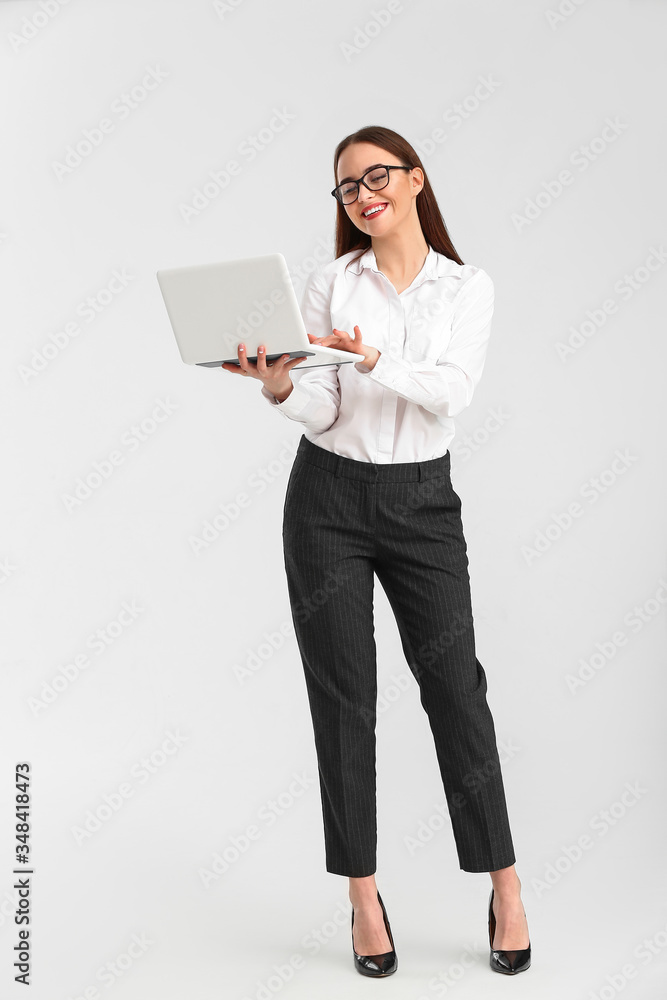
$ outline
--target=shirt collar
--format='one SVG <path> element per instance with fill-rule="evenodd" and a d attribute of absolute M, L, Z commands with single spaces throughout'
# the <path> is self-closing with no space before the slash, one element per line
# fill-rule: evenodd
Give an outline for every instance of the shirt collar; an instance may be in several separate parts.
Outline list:
<path fill-rule="evenodd" d="M 422 280 L 433 279 L 447 275 L 458 277 L 460 265 L 443 254 L 439 253 L 430 245 L 429 250 L 420 279 L 420 284 Z M 371 244 L 360 258 L 350 265 L 349 270 L 360 275 L 363 268 L 369 268 L 376 272 L 380 273 L 373 249 Z"/>

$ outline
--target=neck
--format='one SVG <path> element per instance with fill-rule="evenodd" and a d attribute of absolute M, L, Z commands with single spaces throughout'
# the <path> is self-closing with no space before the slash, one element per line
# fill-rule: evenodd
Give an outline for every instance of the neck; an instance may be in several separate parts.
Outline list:
<path fill-rule="evenodd" d="M 384 273 L 402 280 L 421 270 L 430 249 L 422 230 L 416 211 L 404 221 L 402 225 L 383 237 L 372 238 L 371 243 L 378 267 Z"/>

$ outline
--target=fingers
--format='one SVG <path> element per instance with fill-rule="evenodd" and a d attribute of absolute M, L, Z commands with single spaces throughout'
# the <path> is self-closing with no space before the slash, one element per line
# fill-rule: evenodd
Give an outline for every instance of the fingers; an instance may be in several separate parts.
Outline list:
<path fill-rule="evenodd" d="M 252 374 L 252 369 L 250 364 L 245 356 L 244 345 L 238 344 L 237 353 L 239 360 L 239 366 L 229 362 L 222 363 L 220 367 L 223 370 L 238 374 L 244 378 L 246 374 Z"/>
<path fill-rule="evenodd" d="M 266 354 L 264 345 L 259 345 L 257 355 L 257 372 L 262 378 L 266 377 L 267 368 L 266 361 Z"/>
<path fill-rule="evenodd" d="M 290 354 L 284 354 L 269 363 L 266 359 L 266 350 L 265 345 L 258 345 L 258 359 L 256 367 L 251 368 L 251 374 L 256 373 L 259 378 L 265 382 L 269 382 L 273 379 L 280 380 L 285 372 L 291 371 L 295 367 L 308 356 L 304 354 L 291 359 Z"/>
<path fill-rule="evenodd" d="M 290 371 L 303 361 L 308 355 L 302 355 L 294 358 L 290 358 L 289 356 L 284 356 L 278 361 L 282 362 L 284 357 L 285 360 L 281 367 L 281 372 Z"/>
<path fill-rule="evenodd" d="M 265 345 L 258 345 L 258 352 L 257 371 L 263 378 L 277 376 L 289 360 L 289 355 L 285 354 L 271 362 L 266 362 L 266 352 Z M 275 368 L 275 371 L 268 371 Z"/>
<path fill-rule="evenodd" d="M 241 375 L 256 377 L 259 371 L 258 367 L 261 356 L 258 351 L 258 362 L 255 364 L 249 361 L 246 355 L 244 343 L 239 343 L 237 351 L 241 370 Z M 264 360 L 262 356 L 262 361 Z"/>
<path fill-rule="evenodd" d="M 258 345 L 258 359 L 256 365 L 248 360 L 245 353 L 245 344 L 238 343 L 237 351 L 239 366 L 229 362 L 222 363 L 221 369 L 235 373 L 243 377 L 259 377 L 264 380 L 279 376 L 283 371 L 290 370 L 307 357 L 305 354 L 292 359 L 287 353 L 267 364 L 265 345 Z"/>
<path fill-rule="evenodd" d="M 317 337 L 312 334 L 308 334 L 311 343 L 326 346 L 338 346 L 340 341 L 347 342 L 353 342 L 356 338 L 356 333 L 354 338 L 350 336 L 347 332 L 334 328 L 332 334 L 324 337 Z M 355 326 L 355 330 L 359 329 Z"/>
<path fill-rule="evenodd" d="M 247 359 L 245 352 L 245 346 L 243 343 L 239 343 L 237 349 L 237 354 L 239 359 L 239 363 L 241 368 L 246 374 L 250 374 L 250 364 Z"/>

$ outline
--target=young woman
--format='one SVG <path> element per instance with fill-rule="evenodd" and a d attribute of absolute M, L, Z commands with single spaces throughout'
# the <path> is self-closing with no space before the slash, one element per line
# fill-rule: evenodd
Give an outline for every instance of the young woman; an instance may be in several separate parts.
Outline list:
<path fill-rule="evenodd" d="M 462 262 L 453 246 L 419 156 L 405 139 L 386 127 L 365 127 L 341 140 L 334 154 L 335 197 L 337 201 L 336 259 L 309 277 L 301 306 L 310 341 L 362 354 L 365 362 L 316 367 L 289 375 L 302 358 L 283 357 L 268 366 L 260 346 L 256 365 L 247 361 L 242 343 L 237 347 L 240 367 L 229 365 L 226 370 L 262 381 L 262 393 L 273 408 L 305 426 L 286 490 L 283 526 L 284 558 L 294 625 L 305 674 L 317 752 L 328 871 L 349 877 L 354 965 L 365 976 L 385 976 L 397 971 L 397 959 L 387 914 L 375 883 L 376 861 L 375 736 L 377 685 L 373 614 L 373 576 L 377 574 L 395 615 L 406 659 L 416 679 L 432 731 L 461 869 L 491 874 L 488 916 L 491 968 L 512 975 L 530 967 L 530 942 L 518 878 L 484 669 L 476 657 L 466 543 L 462 529 L 461 502 L 451 483 L 449 446 L 454 436 L 454 417 L 469 405 L 484 366 L 494 302 L 494 283 L 483 269 Z"/>

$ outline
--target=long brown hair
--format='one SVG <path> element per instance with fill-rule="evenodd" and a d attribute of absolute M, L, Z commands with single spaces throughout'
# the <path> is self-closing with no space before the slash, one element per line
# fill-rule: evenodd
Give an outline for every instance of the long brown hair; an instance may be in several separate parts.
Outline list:
<path fill-rule="evenodd" d="M 382 148 L 397 157 L 402 164 L 409 167 L 419 166 L 424 174 L 424 184 L 417 197 L 417 212 L 425 239 L 433 249 L 459 264 L 464 264 L 453 245 L 426 172 L 417 153 L 407 140 L 391 129 L 379 126 L 366 126 L 345 137 L 337 146 L 334 155 L 334 185 L 337 185 L 337 169 L 340 155 L 350 144 L 368 142 Z M 336 200 L 337 213 L 336 224 L 336 259 L 351 251 L 359 249 L 360 253 L 348 263 L 358 260 L 372 244 L 370 235 L 362 232 L 354 225 L 341 203 Z"/>

